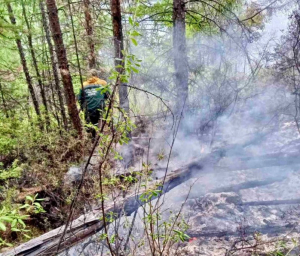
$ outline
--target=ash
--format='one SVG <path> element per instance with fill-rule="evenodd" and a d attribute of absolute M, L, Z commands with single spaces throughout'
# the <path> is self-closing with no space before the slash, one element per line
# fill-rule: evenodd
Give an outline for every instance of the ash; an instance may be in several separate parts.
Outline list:
<path fill-rule="evenodd" d="M 298 247 L 294 245 L 299 241 L 300 193 L 300 160 L 299 156 L 300 142 L 300 136 L 296 126 L 292 119 L 282 114 L 275 116 L 270 114 L 273 108 L 265 108 L 268 113 L 261 112 L 261 108 L 249 111 L 236 113 L 219 119 L 217 128 L 211 133 L 204 134 L 188 133 L 186 128 L 189 118 L 183 120 L 183 129 L 179 132 L 172 150 L 169 169 L 176 169 L 199 156 L 218 155 L 218 162 L 202 164 L 198 170 L 196 165 L 193 177 L 166 193 L 162 210 L 167 217 L 171 209 L 173 213 L 179 210 L 184 201 L 182 215 L 190 227 L 187 232 L 190 238 L 188 241 L 178 243 L 170 255 L 227 255 L 267 255 L 275 250 L 289 251 L 289 255 L 299 255 Z M 144 154 L 140 154 L 141 159 L 148 157 L 154 169 L 153 179 L 163 177 L 167 163 L 167 157 L 158 161 L 157 156 L 163 152 L 166 156 L 171 144 L 169 135 L 165 132 L 154 131 L 152 138 L 149 133 L 133 139 L 136 148 L 143 149 Z M 63 255 L 105 255 L 107 249 L 99 239 L 100 234 L 96 234 L 83 242 L 67 250 Z M 125 240 L 128 232 L 123 224 L 131 222 L 134 217 L 134 213 L 128 217 L 122 217 L 109 227 L 112 234 L 117 223 L 119 227 L 118 234 L 121 239 Z M 137 210 L 135 223 L 132 233 L 132 240 L 138 240 L 143 233 L 142 225 L 143 208 Z M 136 255 L 150 255 L 146 248 Z"/>

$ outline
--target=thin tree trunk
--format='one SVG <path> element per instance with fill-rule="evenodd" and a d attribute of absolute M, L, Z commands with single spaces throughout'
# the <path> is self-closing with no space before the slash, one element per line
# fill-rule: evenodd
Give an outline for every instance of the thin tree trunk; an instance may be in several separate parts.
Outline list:
<path fill-rule="evenodd" d="M 61 120 L 60 119 L 62 118 L 59 113 L 60 109 L 58 105 L 57 107 L 56 101 L 56 97 L 57 93 L 54 85 L 53 84 L 52 74 L 51 72 L 50 61 L 48 55 L 48 50 L 46 40 L 45 32 L 43 26 L 41 30 L 42 36 L 42 46 L 43 44 L 42 53 L 42 63 L 47 64 L 47 68 L 42 69 L 42 75 L 43 81 L 48 81 L 48 87 L 49 87 L 51 91 L 51 96 L 50 94 L 51 100 L 50 97 L 48 101 L 49 103 L 49 112 L 54 116 L 57 121 L 58 127 L 62 128 L 61 124 Z M 52 98 L 52 103 L 51 101 Z"/>
<path fill-rule="evenodd" d="M 177 94 L 177 99 L 175 111 L 180 112 L 184 104 L 188 99 L 188 63 L 186 47 L 186 37 L 185 14 L 185 0 L 173 0 L 173 54 L 174 58 L 175 78 L 175 83 Z"/>
<path fill-rule="evenodd" d="M 85 27 L 87 35 L 87 39 L 89 50 L 88 62 L 89 66 L 90 69 L 94 69 L 96 66 L 96 65 L 95 46 L 93 38 L 93 30 L 92 19 L 90 11 L 90 0 L 83 0 L 84 7 L 85 21 Z"/>
<path fill-rule="evenodd" d="M 6 99 L 5 101 L 3 90 L 1 82 L 0 84 L 0 88 L 1 96 L 3 104 L 5 114 L 6 118 L 9 118 L 8 107 L 7 109 Z"/>
<path fill-rule="evenodd" d="M 38 84 L 40 89 L 42 100 L 44 107 L 45 107 L 46 119 L 47 126 L 51 125 L 50 124 L 49 114 L 45 91 L 43 82 L 42 81 L 38 66 L 36 56 L 34 51 L 33 42 L 32 38 L 31 29 L 27 16 L 26 10 L 24 5 L 24 1 L 22 0 L 22 9 L 23 15 L 28 31 L 28 42 L 33 64 L 37 77 Z"/>
<path fill-rule="evenodd" d="M 51 39 L 50 32 L 48 25 L 47 18 L 44 5 L 44 1 L 42 0 L 40 2 L 40 8 L 42 16 L 42 20 L 43 26 L 45 33 L 48 46 L 50 55 L 52 70 L 54 78 L 54 83 L 56 92 L 59 100 L 60 112 L 61 116 L 64 126 L 65 129 L 67 129 L 68 125 L 67 117 L 66 116 L 63 98 L 63 94 L 60 85 L 58 72 L 56 64 L 55 59 L 54 51 Z"/>
<path fill-rule="evenodd" d="M 116 69 L 119 73 L 123 73 L 123 68 L 116 67 L 120 65 L 124 67 L 124 63 L 121 61 L 124 57 L 122 52 L 124 49 L 124 44 L 122 26 L 122 20 L 121 11 L 120 0 L 111 0 L 111 10 L 113 29 L 114 44 L 115 52 L 115 63 Z M 127 86 L 123 85 L 124 86 L 119 86 L 119 93 L 120 107 L 124 109 L 128 114 L 129 112 L 129 107 L 128 90 Z"/>
<path fill-rule="evenodd" d="M 32 84 L 32 80 L 28 69 L 26 60 L 22 44 L 21 40 L 17 36 L 16 41 L 22 65 L 28 87 L 34 106 L 36 114 L 40 117 L 40 111 L 38 102 L 37 98 L 35 94 L 34 88 Z M 8 13 L 9 11 L 10 20 L 13 25 L 16 25 L 16 22 L 11 5 L 9 4 L 11 3 L 7 3 Z"/>
<path fill-rule="evenodd" d="M 75 51 L 77 63 L 80 77 L 80 80 L 82 88 L 83 90 L 83 80 L 82 75 L 80 62 L 79 57 L 77 40 L 75 32 L 74 24 L 73 15 L 72 11 L 71 6 L 70 0 L 68 0 L 69 14 L 70 12 L 71 23 L 73 35 L 75 47 Z"/>
<path fill-rule="evenodd" d="M 56 95 L 57 94 L 55 88 L 55 87 L 53 84 L 52 74 L 51 72 L 50 63 L 47 52 L 46 47 L 47 47 L 45 43 L 45 37 L 43 37 L 43 43 L 44 47 L 43 52 L 43 63 L 47 63 L 48 68 L 45 70 L 43 70 L 43 77 L 44 81 L 49 81 L 49 85 L 51 92 L 52 104 L 50 100 L 49 109 L 50 111 L 53 115 L 57 121 L 58 127 L 62 128 L 61 127 L 61 122 L 60 118 L 62 118 L 59 113 L 60 109 L 58 105 L 57 107 L 56 100 L 55 94 Z"/>
<path fill-rule="evenodd" d="M 82 136 L 82 126 L 80 121 L 79 114 L 76 104 L 76 100 L 75 95 L 73 88 L 72 79 L 70 74 L 68 62 L 66 52 L 66 50 L 64 46 L 62 34 L 59 21 L 58 12 L 55 0 L 47 0 L 46 2 L 49 14 L 49 19 L 51 28 L 58 60 L 60 72 L 61 74 L 65 92 L 66 99 L 68 107 L 68 110 L 73 126 L 78 133 L 79 136 Z"/>

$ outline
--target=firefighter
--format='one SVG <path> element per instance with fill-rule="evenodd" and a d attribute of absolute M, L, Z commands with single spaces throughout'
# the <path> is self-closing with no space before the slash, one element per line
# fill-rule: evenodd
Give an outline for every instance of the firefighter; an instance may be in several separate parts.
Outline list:
<path fill-rule="evenodd" d="M 82 111 L 84 110 L 86 123 L 90 123 L 97 126 L 102 113 L 105 107 L 105 102 L 109 96 L 108 91 L 106 87 L 108 82 L 99 78 L 99 72 L 93 69 L 89 71 L 88 76 L 88 80 L 83 83 L 83 87 L 80 91 L 78 96 L 78 100 Z M 92 129 L 92 135 L 94 139 L 96 133 L 95 129 Z"/>

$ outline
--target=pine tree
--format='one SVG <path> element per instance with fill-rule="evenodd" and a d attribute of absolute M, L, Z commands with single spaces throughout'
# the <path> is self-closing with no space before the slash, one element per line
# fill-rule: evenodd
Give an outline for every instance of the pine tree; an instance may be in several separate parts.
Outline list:
<path fill-rule="evenodd" d="M 68 112 L 74 128 L 78 133 L 80 137 L 82 134 L 82 126 L 80 121 L 78 109 L 77 108 L 75 95 L 72 82 L 72 78 L 70 73 L 68 61 L 66 51 L 63 40 L 58 14 L 58 12 L 55 0 L 47 0 L 46 2 L 49 14 L 49 21 L 51 29 L 57 55 L 59 67 L 64 87 L 66 100 L 68 107 Z"/>

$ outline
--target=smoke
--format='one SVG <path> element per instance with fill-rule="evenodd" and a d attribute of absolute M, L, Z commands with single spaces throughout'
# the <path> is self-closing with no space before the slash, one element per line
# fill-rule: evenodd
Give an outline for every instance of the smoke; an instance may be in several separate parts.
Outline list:
<path fill-rule="evenodd" d="M 190 229 L 204 235 L 206 231 L 235 232 L 238 218 L 248 218 L 253 230 L 268 223 L 276 223 L 280 211 L 276 208 L 242 208 L 242 204 L 246 202 L 296 198 L 300 196 L 297 187 L 299 183 L 298 167 L 300 162 L 294 159 L 300 148 L 300 137 L 294 122 L 294 97 L 284 85 L 272 80 L 272 74 L 268 73 L 264 66 L 265 62 L 264 53 L 245 52 L 240 46 L 245 45 L 244 38 L 239 41 L 217 36 L 198 36 L 188 40 L 189 76 L 190 93 L 188 102 L 181 115 L 174 118 L 162 104 L 161 99 L 172 108 L 177 94 L 174 82 L 173 55 L 177 53 L 171 50 L 171 34 L 168 28 L 159 40 L 150 42 L 145 34 L 139 42 L 139 46 L 132 49 L 135 55 L 143 60 L 139 74 L 134 74 L 130 83 L 140 88 L 156 94 L 159 98 L 137 91 L 130 90 L 131 112 L 135 119 L 142 121 L 129 147 L 123 147 L 120 152 L 124 157 L 123 168 L 128 168 L 128 161 L 132 148 L 140 148 L 143 152 L 137 157 L 136 168 L 140 170 L 142 162 L 149 164 L 154 171 L 153 179 L 163 177 L 168 165 L 171 172 L 198 158 L 201 168 L 194 170 L 194 175 L 190 180 L 181 184 L 166 194 L 161 210 L 163 214 L 161 222 L 166 221 L 170 216 L 170 210 L 177 212 L 188 195 L 192 185 L 190 196 L 193 200 L 187 202 L 184 213 L 186 221 L 192 224 Z M 140 207 L 136 214 L 119 219 L 110 228 L 110 234 L 114 233 L 114 225 L 119 226 L 118 235 L 125 241 L 130 224 L 135 219 L 132 236 L 138 241 L 143 235 L 144 210 Z M 104 246 L 95 242 L 100 238 L 98 234 L 79 247 L 80 252 L 83 246 L 87 254 L 97 251 Z M 201 158 L 215 154 L 220 159 L 214 166 L 201 164 Z M 76 248 L 72 248 L 69 255 L 76 255 Z M 256 71 L 253 76 L 253 67 Z M 260 48 L 265 49 L 263 44 Z"/>
<path fill-rule="evenodd" d="M 140 169 L 141 162 L 147 162 L 155 171 L 152 178 L 162 178 L 168 165 L 168 172 L 179 168 L 196 159 L 203 158 L 209 154 L 221 154 L 220 167 L 229 170 L 237 170 L 245 168 L 254 168 L 266 166 L 273 161 L 268 158 L 260 157 L 283 152 L 296 152 L 297 145 L 290 147 L 286 145 L 299 138 L 294 121 L 294 97 L 285 85 L 273 80 L 271 73 L 265 69 L 265 52 L 257 53 L 245 52 L 247 48 L 242 37 L 239 42 L 237 36 L 233 39 L 215 35 L 211 36 L 200 35 L 187 40 L 189 64 L 189 98 L 182 115 L 173 117 L 163 105 L 161 99 L 172 108 L 177 94 L 174 84 L 173 53 L 169 34 L 158 44 L 150 44 L 145 36 L 141 40 L 139 46 L 132 49 L 137 57 L 143 60 L 139 75 L 135 73 L 130 83 L 155 94 L 162 99 L 137 91 L 130 91 L 130 97 L 133 116 L 139 116 L 146 128 L 144 134 L 139 133 L 138 138 L 134 138 L 129 147 L 121 149 L 125 160 L 124 167 L 128 167 L 128 160 L 132 152 L 132 146 L 144 149 L 144 154 L 136 164 L 136 169 Z M 201 170 L 195 172 L 195 178 L 202 176 L 201 180 L 192 191 L 193 195 L 202 195 L 222 183 L 224 187 L 229 186 L 230 182 L 211 167 L 202 166 Z M 187 182 L 170 192 L 167 207 L 173 203 L 182 202 L 191 184 Z M 270 176 L 266 171 L 257 176 L 259 180 L 273 180 L 274 176 L 281 176 L 277 171 L 273 171 Z M 204 178 L 200 173 L 212 172 Z M 260 45 L 260 50 L 265 49 L 265 45 Z M 249 181 L 249 175 L 243 182 Z M 262 42 L 256 42 L 257 46 Z M 256 71 L 253 75 L 253 67 Z M 281 174 L 285 175 L 281 168 Z M 241 45 L 245 46 L 242 50 Z"/>
<path fill-rule="evenodd" d="M 197 44 L 204 47 L 195 47 L 194 42 L 188 42 L 193 50 L 193 55 L 189 54 L 189 62 L 191 66 L 190 79 L 191 83 L 189 103 L 180 120 L 178 132 L 172 118 L 163 121 L 159 120 L 158 123 L 165 122 L 166 126 L 174 128 L 162 130 L 155 127 L 150 136 L 156 139 L 151 141 L 150 150 L 150 156 L 156 156 L 162 151 L 167 153 L 172 149 L 170 170 L 178 168 L 193 160 L 224 149 L 224 154 L 217 165 L 212 168 L 204 166 L 195 173 L 195 177 L 167 193 L 162 210 L 168 212 L 167 209 L 178 210 L 188 193 L 190 187 L 196 179 L 200 179 L 194 184 L 190 197 L 199 199 L 208 193 L 214 193 L 211 197 L 211 212 L 215 211 L 215 205 L 219 204 L 218 192 L 233 193 L 233 198 L 238 198 L 238 202 L 257 200 L 275 200 L 280 198 L 287 199 L 297 197 L 295 172 L 299 163 L 292 154 L 299 151 L 299 135 L 294 122 L 294 97 L 285 85 L 278 82 L 274 82 L 271 74 L 264 73 L 258 74 L 255 78 L 251 77 L 249 64 L 244 55 L 233 47 L 231 42 L 225 42 L 214 37 L 199 37 Z M 147 75 L 136 78 L 146 88 L 156 90 L 161 97 L 168 99 L 175 99 L 172 85 L 173 77 L 171 66 L 171 57 L 167 52 L 164 56 L 160 55 L 161 61 L 147 69 Z M 263 218 L 271 219 L 274 223 L 278 218 L 278 211 L 274 210 L 267 215 L 253 210 L 246 212 L 236 210 L 228 200 L 221 203 L 227 204 L 231 211 L 231 217 L 225 216 L 222 211 L 222 220 L 215 221 L 217 217 L 212 217 L 211 229 L 229 229 L 234 231 L 237 226 L 233 219 L 242 217 L 257 218 L 247 224 L 254 226 L 263 225 Z M 159 161 L 153 157 L 149 160 L 161 168 L 167 166 L 166 158 Z M 140 223 L 136 227 L 141 227 L 142 211 L 140 208 Z M 201 221 L 196 221 L 193 225 L 201 227 Z M 202 214 L 211 215 L 206 207 Z M 174 137 L 176 133 L 175 145 L 171 147 Z M 191 218 L 198 213 L 191 211 Z M 157 177 L 163 176 L 156 172 Z M 145 114 L 148 108 L 143 108 Z M 226 200 L 229 194 L 223 196 Z M 263 58 L 262 54 L 256 58 Z M 137 231 L 137 236 L 142 231 Z M 259 69 L 265 69 L 261 65 Z M 153 109 L 148 113 L 154 113 Z"/>

